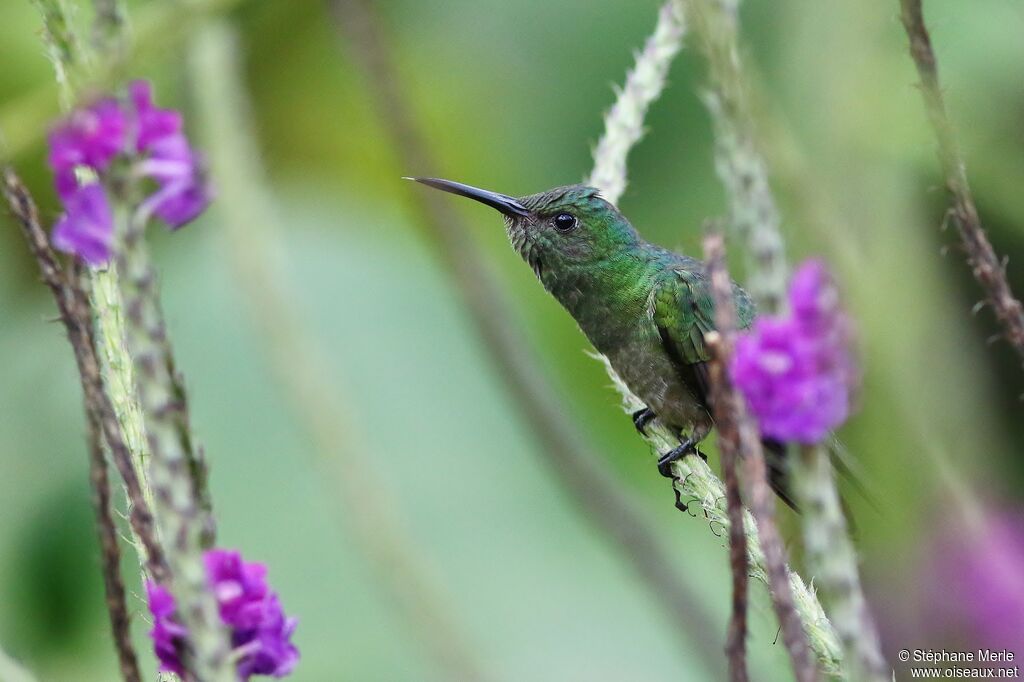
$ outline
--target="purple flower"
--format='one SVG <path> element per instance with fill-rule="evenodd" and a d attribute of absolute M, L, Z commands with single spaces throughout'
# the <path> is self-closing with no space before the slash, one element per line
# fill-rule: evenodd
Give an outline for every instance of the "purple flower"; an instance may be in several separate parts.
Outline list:
<path fill-rule="evenodd" d="M 277 595 L 269 589 L 265 579 L 266 567 L 262 564 L 245 562 L 238 552 L 215 549 L 205 552 L 204 561 L 211 588 L 217 600 L 221 619 L 228 626 L 240 676 L 246 680 L 253 675 L 285 676 L 293 669 L 299 659 L 299 651 L 290 641 L 298 620 L 285 616 Z M 181 663 L 176 649 L 183 642 L 186 632 L 173 618 L 175 609 L 173 597 L 161 587 L 147 583 L 150 609 L 154 617 L 154 627 L 150 634 L 163 671 L 181 672 Z"/>
<path fill-rule="evenodd" d="M 948 525 L 931 544 L 925 572 L 928 591 L 925 614 L 933 630 L 948 635 L 959 635 L 964 641 L 988 648 L 1012 648 L 1024 641 L 1024 513 L 1020 509 L 986 514 L 976 528 Z"/>
<path fill-rule="evenodd" d="M 117 101 L 111 98 L 104 98 L 90 106 L 73 112 L 69 118 L 53 130 L 49 137 L 49 147 L 48 162 L 55 174 L 55 183 L 59 196 L 65 201 L 78 187 L 75 175 L 76 166 L 86 166 L 98 172 L 106 170 L 112 159 L 123 150 L 126 125 L 125 115 Z"/>
<path fill-rule="evenodd" d="M 95 266 L 108 261 L 114 231 L 109 203 L 98 184 L 87 192 L 81 187 L 75 171 L 88 168 L 105 183 L 113 159 L 122 153 L 133 158 L 134 178 L 150 178 L 156 186 L 138 208 L 148 217 L 154 214 L 174 230 L 197 218 L 213 199 L 200 157 L 191 147 L 182 130 L 182 118 L 179 112 L 154 106 L 151 85 L 145 81 L 135 81 L 129 86 L 128 101 L 124 103 L 106 97 L 87 107 L 76 111 L 50 133 L 48 161 L 54 172 L 57 192 L 65 206 L 66 214 L 55 228 L 54 241 L 58 248 L 78 255 Z"/>
<path fill-rule="evenodd" d="M 732 376 L 758 421 L 763 435 L 780 440 L 812 444 L 818 442 L 846 419 L 849 413 L 852 390 L 857 381 L 857 373 L 849 349 L 851 333 L 849 321 L 839 305 L 838 292 L 821 261 L 811 260 L 800 267 L 794 275 L 789 289 L 790 315 L 786 317 L 758 317 L 750 331 L 738 338 L 731 368 Z"/>
<path fill-rule="evenodd" d="M 58 249 L 78 256 L 95 267 L 109 261 L 114 233 L 114 221 L 113 214 L 104 190 L 99 184 L 93 183 L 77 189 L 65 199 L 66 212 L 57 222 L 53 231 L 53 244 Z"/>
<path fill-rule="evenodd" d="M 143 207 L 159 217 L 173 229 L 179 228 L 196 218 L 210 203 L 212 194 L 206 180 L 201 158 L 192 150 L 183 134 L 173 134 L 150 142 L 150 157 L 140 164 L 140 172 L 158 181 L 158 189 L 144 201 Z"/>
<path fill-rule="evenodd" d="M 148 81 L 136 80 L 129 85 L 129 95 L 134 111 L 135 135 L 135 151 L 140 152 L 148 151 L 155 142 L 162 139 L 180 134 L 182 127 L 182 118 L 179 112 L 173 110 L 159 109 L 153 105 L 152 86 Z"/>
<path fill-rule="evenodd" d="M 188 631 L 173 619 L 175 608 L 174 597 L 164 588 L 154 583 L 147 581 L 146 586 L 149 608 L 153 616 L 154 626 L 149 634 L 154 641 L 155 653 L 160 663 L 161 670 L 176 673 L 180 675 L 184 673 L 177 647 L 183 640 Z"/>
<path fill-rule="evenodd" d="M 210 203 L 212 194 L 207 184 L 201 157 L 192 149 L 182 130 L 182 119 L 179 112 L 154 107 L 151 86 L 147 81 L 135 81 L 129 87 L 135 126 L 134 151 L 145 156 L 138 166 L 139 173 L 156 181 L 158 188 L 143 202 L 142 209 L 157 216 L 174 230 L 195 219 Z"/>

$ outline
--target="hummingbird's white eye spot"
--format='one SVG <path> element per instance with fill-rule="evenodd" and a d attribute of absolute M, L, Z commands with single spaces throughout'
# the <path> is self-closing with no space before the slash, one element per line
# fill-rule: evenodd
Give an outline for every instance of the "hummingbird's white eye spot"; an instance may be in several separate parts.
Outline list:
<path fill-rule="evenodd" d="M 556 230 L 563 232 L 567 232 L 575 228 L 578 223 L 577 218 L 571 214 L 562 212 L 558 214 L 552 219 L 552 223 Z"/>

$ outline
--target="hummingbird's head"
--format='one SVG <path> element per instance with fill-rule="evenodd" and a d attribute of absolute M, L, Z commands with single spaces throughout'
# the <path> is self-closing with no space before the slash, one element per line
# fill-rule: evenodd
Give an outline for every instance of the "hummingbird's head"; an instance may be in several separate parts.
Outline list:
<path fill-rule="evenodd" d="M 507 233 L 512 244 L 546 286 L 563 273 L 571 272 L 607 261 L 637 245 L 639 237 L 627 219 L 613 206 L 601 197 L 597 189 L 583 185 L 569 185 L 518 198 L 493 192 L 446 180 L 430 178 L 410 178 L 431 187 L 470 198 L 496 209 L 504 215 Z"/>

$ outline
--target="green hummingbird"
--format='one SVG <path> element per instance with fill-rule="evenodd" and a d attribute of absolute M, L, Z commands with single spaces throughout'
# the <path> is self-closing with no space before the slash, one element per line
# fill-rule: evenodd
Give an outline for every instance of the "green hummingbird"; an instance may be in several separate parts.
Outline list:
<path fill-rule="evenodd" d="M 709 404 L 706 334 L 714 328 L 714 305 L 704 262 L 645 241 L 625 216 L 592 187 L 573 184 L 518 198 L 439 178 L 409 178 L 431 187 L 475 200 L 502 212 L 509 240 L 543 285 L 572 316 L 596 350 L 605 356 L 629 389 L 647 405 L 633 414 L 634 425 L 641 433 L 655 417 L 676 432 L 680 445 L 658 458 L 658 471 L 671 478 L 668 464 L 688 454 L 700 454 L 696 447 L 714 427 Z M 771 486 L 787 504 L 793 505 L 785 483 L 781 444 L 766 440 Z M 733 296 L 740 328 L 748 328 L 755 316 L 755 305 L 747 292 L 733 282 Z"/>

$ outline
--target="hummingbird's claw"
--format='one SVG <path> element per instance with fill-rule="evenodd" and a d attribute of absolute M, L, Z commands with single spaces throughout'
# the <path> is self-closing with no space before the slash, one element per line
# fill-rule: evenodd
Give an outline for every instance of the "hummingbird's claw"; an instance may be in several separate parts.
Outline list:
<path fill-rule="evenodd" d="M 657 464 L 659 473 L 668 478 L 674 478 L 671 472 L 670 467 L 671 463 L 676 461 L 687 455 L 694 454 L 699 455 L 704 461 L 708 461 L 705 455 L 697 450 L 696 443 L 691 438 L 687 438 L 678 446 L 660 457 Z"/>
<path fill-rule="evenodd" d="M 650 408 L 646 407 L 633 413 L 632 414 L 632 420 L 637 431 L 643 436 L 647 436 L 646 429 L 647 425 L 656 418 L 655 414 Z"/>

